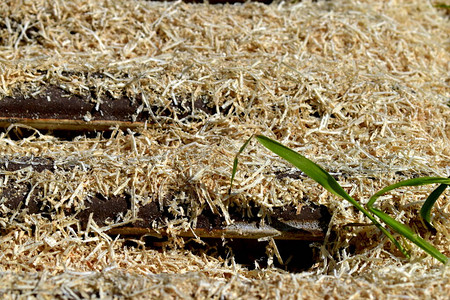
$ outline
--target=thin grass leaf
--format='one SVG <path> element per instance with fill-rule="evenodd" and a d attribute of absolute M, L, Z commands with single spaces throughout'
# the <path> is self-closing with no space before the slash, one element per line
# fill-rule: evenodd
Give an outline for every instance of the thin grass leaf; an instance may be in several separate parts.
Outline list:
<path fill-rule="evenodd" d="M 443 263 L 447 263 L 448 258 L 431 245 L 416 234 L 407 226 L 397 221 L 388 215 L 373 207 L 377 198 L 389 191 L 402 186 L 415 186 L 435 183 L 439 183 L 447 185 L 450 184 L 450 178 L 434 177 L 425 177 L 406 180 L 389 186 L 379 191 L 370 198 L 366 209 L 361 205 L 346 192 L 329 173 L 313 162 L 300 154 L 285 146 L 263 135 L 255 136 L 259 142 L 268 149 L 286 160 L 298 168 L 308 176 L 317 182 L 330 192 L 348 201 L 367 216 L 393 243 L 408 259 L 410 257 L 408 252 L 393 236 L 385 227 L 381 225 L 375 217 L 376 216 L 391 228 L 416 244 L 428 253 Z M 230 193 L 235 174 L 237 170 L 238 160 L 238 156 L 247 146 L 253 135 L 244 144 L 236 155 L 233 166 L 232 176 L 230 186 Z M 442 192 L 438 193 L 433 192 L 428 204 L 432 207 L 437 198 Z"/>
<path fill-rule="evenodd" d="M 448 258 L 433 246 L 427 242 L 418 235 L 407 226 L 397 221 L 385 213 L 375 208 L 369 208 L 369 210 L 382 220 L 391 228 L 414 243 L 421 248 L 426 252 L 441 262 L 445 264 L 447 263 Z"/>
<path fill-rule="evenodd" d="M 298 168 L 304 173 L 311 178 L 317 182 L 330 192 L 334 194 L 350 201 L 351 202 L 355 201 L 350 197 L 347 193 L 336 181 L 331 175 L 316 164 L 302 155 L 283 145 L 282 144 L 262 135 L 255 136 L 259 142 L 268 149 L 289 162 Z"/>
<path fill-rule="evenodd" d="M 253 135 L 249 137 L 249 138 L 243 145 L 235 156 L 233 164 L 232 175 L 231 174 L 230 186 L 228 194 L 230 195 L 231 193 L 232 188 L 236 172 L 237 172 L 238 162 L 238 157 L 245 149 L 253 137 Z"/>
<path fill-rule="evenodd" d="M 405 237 L 420 247 L 429 254 L 445 264 L 448 262 L 448 258 L 431 245 L 416 234 L 407 226 L 397 221 L 386 214 L 375 208 L 373 206 L 375 202 L 379 197 L 392 190 L 400 187 L 411 186 L 417 186 L 438 183 L 446 185 L 450 184 L 450 178 L 436 177 L 422 177 L 420 178 L 416 178 L 405 180 L 389 186 L 381 190 L 372 196 L 367 204 L 367 207 L 369 211 L 376 215 L 391 228 Z"/>
<path fill-rule="evenodd" d="M 330 192 L 348 201 L 369 218 L 396 246 L 408 259 L 410 256 L 406 249 L 398 242 L 386 228 L 381 225 L 373 215 L 348 194 L 337 182 L 331 175 L 319 166 L 310 160 L 293 150 L 285 146 L 280 143 L 262 135 L 255 136 L 259 142 L 268 149 L 286 160 L 298 168 L 308 176 L 317 182 Z"/>
<path fill-rule="evenodd" d="M 446 184 L 440 184 L 428 197 L 422 207 L 421 206 L 420 214 L 423 220 L 427 227 L 431 230 L 435 230 L 434 226 L 431 223 L 430 217 L 431 213 L 431 210 L 437 200 L 442 193 L 444 192 L 448 185 Z"/>
<path fill-rule="evenodd" d="M 450 5 L 443 3 L 438 3 L 434 5 L 436 8 L 441 8 L 445 9 L 450 10 Z"/>
<path fill-rule="evenodd" d="M 355 200 L 345 191 L 329 173 L 313 162 L 302 155 L 274 140 L 262 135 L 255 136 L 259 142 L 268 149 L 286 160 L 298 168 L 308 176 L 324 187 L 327 190 L 333 194 L 338 196 L 350 202 L 370 218 L 374 218 Z"/>
<path fill-rule="evenodd" d="M 418 177 L 420 178 L 415 178 L 402 181 L 391 185 L 382 189 L 372 196 L 367 204 L 368 207 L 372 207 L 375 201 L 381 196 L 389 191 L 390 191 L 397 188 L 407 186 L 418 186 L 437 183 L 444 184 L 450 184 L 450 178 L 440 177 Z"/>

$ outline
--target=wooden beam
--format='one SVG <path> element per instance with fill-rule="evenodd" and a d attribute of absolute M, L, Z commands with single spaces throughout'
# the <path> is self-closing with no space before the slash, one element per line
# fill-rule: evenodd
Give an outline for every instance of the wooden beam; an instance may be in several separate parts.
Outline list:
<path fill-rule="evenodd" d="M 324 239 L 331 218 L 326 206 L 311 205 L 303 205 L 299 210 L 293 206 L 279 207 L 273 208 L 262 223 L 261 218 L 244 216 L 238 207 L 229 208 L 231 224 L 227 224 L 223 216 L 212 213 L 209 209 L 205 209 L 196 218 L 196 225 L 184 231 L 177 231 L 177 235 L 185 237 L 258 239 L 271 237 L 280 240 L 291 240 L 320 241 Z M 147 235 L 159 237 L 171 234 L 167 228 L 167 223 L 179 219 L 171 213 L 164 202 L 161 207 L 156 201 L 139 207 L 136 221 L 122 225 L 109 222 L 117 220 L 119 216 L 125 216 L 132 207 L 131 196 L 126 194 L 118 195 L 103 195 L 99 193 L 84 200 L 85 208 L 67 213 L 76 217 L 79 221 L 82 228 L 86 228 L 91 219 L 99 226 L 111 226 L 107 233 L 126 235 Z M 50 214 L 54 208 L 42 205 L 43 192 L 38 186 L 32 190 L 31 184 L 24 182 L 15 182 L 11 178 L 4 184 L 5 173 L 31 167 L 35 172 L 54 171 L 54 162 L 49 158 L 32 157 L 12 160 L 6 157 L 0 157 L 0 202 L 11 211 L 21 210 L 29 214 Z M 258 207 L 253 207 L 253 216 L 257 215 Z M 188 215 L 182 218 L 187 222 L 192 221 Z M 189 211 L 188 206 L 183 211 Z"/>
<path fill-rule="evenodd" d="M 123 128 L 134 128 L 143 127 L 148 120 L 148 115 L 144 112 L 140 111 L 140 105 L 138 101 L 133 101 L 126 97 L 122 97 L 115 99 L 109 95 L 103 95 L 100 99 L 100 104 L 90 97 L 77 95 L 67 92 L 61 88 L 56 86 L 48 86 L 45 91 L 35 96 L 29 96 L 17 95 L 13 97 L 6 97 L 0 100 L 0 127 L 7 127 L 13 124 L 18 123 L 30 126 L 37 129 L 56 130 L 109 130 L 116 126 Z"/>

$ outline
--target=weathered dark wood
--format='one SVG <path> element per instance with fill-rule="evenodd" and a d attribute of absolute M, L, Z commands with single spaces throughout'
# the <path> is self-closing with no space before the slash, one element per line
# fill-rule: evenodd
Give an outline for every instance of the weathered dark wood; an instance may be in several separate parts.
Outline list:
<path fill-rule="evenodd" d="M 60 87 L 49 85 L 41 92 L 34 96 L 25 96 L 18 94 L 11 97 L 6 97 L 0 100 L 0 127 L 6 128 L 13 124 L 23 124 L 37 129 L 63 131 L 108 131 L 118 127 L 122 129 L 142 128 L 149 124 L 153 124 L 162 118 L 165 122 L 171 119 L 179 119 L 188 118 L 189 122 L 202 122 L 206 116 L 217 114 L 216 108 L 210 95 L 197 95 L 194 100 L 193 95 L 186 95 L 182 98 L 172 99 L 167 103 L 153 103 L 150 98 L 146 106 L 138 95 L 135 99 L 125 96 L 115 98 L 108 93 L 93 96 L 87 95 L 77 95 L 66 91 Z M 227 114 L 230 108 L 225 108 L 220 113 Z"/>
<path fill-rule="evenodd" d="M 13 97 L 6 97 L 0 101 L 0 127 L 7 127 L 11 124 L 18 123 L 28 125 L 38 129 L 57 130 L 108 130 L 115 126 L 123 128 L 130 128 L 143 127 L 148 118 L 148 114 L 139 111 L 140 104 L 125 97 L 115 99 L 107 95 L 101 97 L 101 104 L 97 106 L 97 102 L 89 97 L 72 94 L 65 91 L 61 88 L 54 86 L 48 86 L 44 92 L 32 97 L 26 97 L 22 95 L 17 95 Z"/>
<path fill-rule="evenodd" d="M 325 206 L 311 205 L 304 205 L 299 211 L 295 206 L 279 207 L 274 208 L 264 221 L 257 217 L 243 217 L 241 211 L 235 207 L 229 209 L 231 224 L 227 225 L 223 216 L 212 213 L 209 209 L 205 209 L 196 219 L 196 226 L 177 234 L 184 237 L 257 239 L 269 237 L 280 240 L 294 240 L 319 241 L 324 239 L 330 219 L 330 214 Z M 131 197 L 126 194 L 116 196 L 98 194 L 85 200 L 86 208 L 76 211 L 67 211 L 66 215 L 75 215 L 83 228 L 87 228 L 90 217 L 99 226 L 107 226 L 120 215 L 125 216 L 131 208 Z M 169 211 L 165 203 L 161 206 L 155 202 L 139 207 L 136 221 L 109 230 L 109 234 L 134 235 L 148 235 L 158 237 L 170 234 L 166 227 L 167 221 L 177 219 Z M 39 187 L 33 189 L 29 183 L 22 182 L 16 183 L 10 178 L 6 184 L 0 187 L 0 202 L 12 211 L 25 210 L 29 214 L 39 214 L 49 217 L 55 209 L 42 202 L 43 194 Z M 54 162 L 48 158 L 32 157 L 12 160 L 7 157 L 0 157 L 0 181 L 2 185 L 5 172 L 11 172 L 31 167 L 34 172 L 54 171 Z M 252 207 L 253 215 L 257 215 L 258 207 Z M 189 207 L 184 207 L 184 211 L 188 211 Z M 189 216 L 184 218 L 189 221 Z"/>

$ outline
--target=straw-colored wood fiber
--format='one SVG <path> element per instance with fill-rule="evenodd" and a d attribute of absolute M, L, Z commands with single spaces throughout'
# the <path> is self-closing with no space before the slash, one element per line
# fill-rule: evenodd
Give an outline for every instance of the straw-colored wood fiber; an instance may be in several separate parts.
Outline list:
<path fill-rule="evenodd" d="M 0 133 L 0 153 L 3 158 L 44 157 L 55 160 L 55 170 L 38 173 L 29 169 L 1 173 L 0 189 L 10 183 L 24 182 L 41 191 L 42 204 L 52 208 L 53 216 L 28 215 L 25 210 L 11 211 L 0 201 L 0 294 L 6 297 L 67 298 L 242 298 L 415 299 L 446 298 L 450 293 L 450 270 L 412 245 L 412 261 L 405 260 L 374 226 L 346 227 L 348 223 L 368 223 L 365 218 L 348 204 L 333 197 L 307 178 L 295 179 L 276 175 L 294 169 L 253 141 L 243 155 L 232 196 L 228 193 L 233 157 L 250 134 L 260 133 L 276 139 L 309 157 L 339 178 L 339 182 L 357 199 L 364 202 L 376 191 L 391 183 L 416 176 L 450 176 L 449 21 L 445 10 L 435 8 L 430 1 L 327 1 L 291 3 L 225 5 L 189 4 L 180 2 L 60 0 L 16 1 L 0 2 L 0 97 L 38 94 L 51 84 L 73 93 L 88 96 L 100 106 L 100 95 L 107 92 L 116 97 L 125 94 L 142 104 L 141 109 L 151 112 L 147 128 L 136 132 L 115 130 L 110 138 L 80 138 L 65 140 L 38 132 L 23 139 L 12 138 L 21 128 L 19 124 Z M 273 207 L 289 204 L 302 205 L 303 199 L 327 205 L 333 213 L 331 228 L 337 237 L 334 243 L 314 244 L 321 252 L 319 261 L 309 270 L 301 273 L 290 273 L 274 268 L 250 270 L 232 260 L 210 255 L 197 255 L 184 249 L 180 239 L 163 251 L 146 247 L 140 240 L 131 248 L 122 237 L 114 239 L 92 221 L 86 231 L 77 230 L 76 221 L 65 212 L 84 207 L 86 199 L 96 193 L 132 196 L 135 210 L 149 201 L 168 201 L 182 221 L 170 225 L 174 233 L 190 225 L 203 208 L 208 207 L 227 217 L 227 206 L 233 203 L 244 207 L 253 200 L 262 207 L 261 216 Z M 399 220 L 417 227 L 420 207 L 433 186 L 395 191 L 379 201 L 379 207 Z M 450 255 L 449 194 L 447 190 L 431 213 L 438 234 L 424 236 L 446 255 Z M 192 107 L 199 98 L 212 113 L 194 109 L 186 117 L 179 112 L 185 107 Z M 136 211 L 111 222 L 122 224 L 132 221 Z M 179 210 L 177 203 L 189 203 L 190 212 Z"/>

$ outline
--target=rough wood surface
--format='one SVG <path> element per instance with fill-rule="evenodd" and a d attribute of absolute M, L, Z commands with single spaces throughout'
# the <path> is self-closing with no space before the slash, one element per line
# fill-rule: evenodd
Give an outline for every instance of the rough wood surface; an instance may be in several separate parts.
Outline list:
<path fill-rule="evenodd" d="M 139 104 L 124 97 L 117 99 L 105 97 L 101 99 L 102 105 L 96 109 L 96 102 L 90 101 L 89 97 L 83 97 L 66 92 L 62 89 L 55 86 L 47 86 L 45 92 L 36 96 L 29 96 L 17 95 L 14 97 L 6 97 L 0 101 L 0 127 L 8 127 L 12 124 L 18 123 L 28 125 L 38 129 L 57 130 L 112 130 L 111 128 L 117 127 L 125 129 L 130 128 L 144 127 L 149 117 L 139 113 Z"/>
<path fill-rule="evenodd" d="M 253 211 L 254 217 L 250 218 L 237 211 L 230 211 L 230 225 L 226 222 L 224 218 L 206 209 L 196 216 L 195 225 L 179 231 L 175 234 L 182 237 L 258 239 L 265 238 L 271 238 L 282 240 L 323 241 L 329 224 L 330 215 L 326 207 L 311 204 L 297 209 L 292 206 L 280 208 L 274 208 L 267 218 L 266 224 L 262 223 L 262 219 L 257 217 L 258 209 L 254 206 Z M 143 205 L 132 203 L 133 199 L 127 194 L 117 196 L 97 194 L 84 201 L 85 207 L 64 212 L 68 217 L 73 213 L 84 230 L 88 227 L 89 222 L 93 221 L 100 227 L 112 227 L 105 232 L 112 234 L 140 236 L 146 235 L 160 237 L 171 235 L 166 226 L 167 222 L 176 221 L 178 217 L 171 213 L 168 206 L 163 203 L 159 205 L 156 201 Z M 57 210 L 48 203 L 42 203 L 43 191 L 33 187 L 27 182 L 19 183 L 10 181 L 6 184 L 2 184 L 0 198 L 5 200 L 1 203 L 8 209 L 14 211 L 23 210 L 31 216 L 37 214 L 49 216 Z M 30 168 L 36 172 L 51 171 L 55 169 L 54 162 L 49 159 L 36 157 L 11 160 L 0 156 L 0 179 L 3 183 L 8 173 Z M 114 221 L 134 210 L 136 211 L 131 221 L 116 224 Z M 178 218 L 188 220 L 189 216 Z M 189 211 L 188 206 L 183 209 Z"/>

